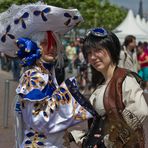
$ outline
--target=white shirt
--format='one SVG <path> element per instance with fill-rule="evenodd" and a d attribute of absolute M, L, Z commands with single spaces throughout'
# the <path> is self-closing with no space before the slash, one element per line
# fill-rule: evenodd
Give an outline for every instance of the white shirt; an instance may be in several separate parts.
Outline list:
<path fill-rule="evenodd" d="M 124 47 L 123 51 L 122 49 L 120 53 L 120 58 L 118 66 L 122 68 L 124 68 L 128 69 L 137 73 L 138 71 L 138 65 L 137 54 L 135 50 L 134 51 L 132 54 L 129 50 L 128 52 Z"/>
<path fill-rule="evenodd" d="M 138 122 L 143 123 L 144 119 L 148 116 L 148 108 L 147 104 L 143 95 L 143 90 L 142 90 L 134 77 L 127 76 L 123 82 L 122 86 L 123 102 L 125 106 L 125 108 L 122 113 L 123 116 L 128 125 L 135 130 L 136 126 L 140 123 Z M 103 99 L 104 93 L 107 86 L 107 84 L 102 84 L 104 85 L 100 85 L 93 93 L 90 98 L 90 101 L 91 103 L 94 107 L 98 114 L 102 116 L 103 115 L 106 113 L 104 106 Z M 76 131 L 72 131 L 72 135 L 73 135 L 76 142 L 76 143 L 84 141 L 83 140 L 82 138 L 81 140 L 79 135 L 81 135 L 81 138 L 84 132 Z M 104 142 L 106 147 L 108 148 L 112 148 L 112 144 L 114 144 L 108 140 L 108 136 L 107 134 L 104 138 Z M 132 113 L 136 118 L 136 120 L 131 120 L 129 116 L 128 112 Z"/>
<path fill-rule="evenodd" d="M 123 98 L 123 102 L 125 106 L 125 109 L 123 110 L 127 110 L 134 114 L 139 120 L 139 121 L 143 122 L 146 117 L 147 115 L 148 117 L 148 108 L 147 104 L 143 95 L 143 91 L 140 87 L 135 78 L 128 76 L 127 76 L 125 80 L 123 82 L 122 88 Z M 107 84 L 105 84 L 100 86 L 94 91 L 95 92 L 91 95 L 90 100 L 91 104 L 92 104 L 100 116 L 105 114 L 105 111 L 103 101 L 103 97 L 105 90 L 107 86 Z M 124 111 L 123 112 L 124 114 Z"/>

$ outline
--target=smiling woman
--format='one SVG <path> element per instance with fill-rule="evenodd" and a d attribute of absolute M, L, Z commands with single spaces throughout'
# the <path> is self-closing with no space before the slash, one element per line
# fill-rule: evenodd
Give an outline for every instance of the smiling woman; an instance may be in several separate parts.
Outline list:
<path fill-rule="evenodd" d="M 120 45 L 119 40 L 114 33 L 110 32 L 103 28 L 93 28 L 88 31 L 84 40 L 83 52 L 87 58 L 89 63 L 98 71 L 102 73 L 105 79 L 102 83 L 93 93 L 90 98 L 91 103 L 98 114 L 98 118 L 94 118 L 91 128 L 86 137 L 83 141 L 83 147 L 85 148 L 89 147 L 108 148 L 112 147 L 121 148 L 125 147 L 136 148 L 134 147 L 140 148 L 144 148 L 144 136 L 143 129 L 142 125 L 144 120 L 148 115 L 148 107 L 146 103 L 143 95 L 143 91 L 138 83 L 142 81 L 138 75 L 131 71 L 117 67 L 118 62 L 121 48 Z M 78 144 L 81 140 L 78 139 L 75 132 L 74 138 L 77 139 Z"/>
<path fill-rule="evenodd" d="M 108 69 L 110 66 L 115 67 L 112 69 L 116 69 L 115 68 L 118 63 L 120 50 L 120 43 L 117 37 L 112 33 L 106 31 L 106 30 L 102 28 L 99 28 L 95 29 L 91 29 L 86 35 L 86 36 L 84 40 L 84 55 L 86 55 L 88 59 L 87 59 L 93 67 L 99 71 L 103 71 Z M 107 37 L 107 36 L 111 36 L 112 38 L 112 40 L 108 38 Z M 113 44 L 113 39 L 116 43 L 117 44 Z M 100 69 L 99 67 L 100 64 Z M 97 66 L 98 64 L 98 68 Z M 116 50 L 117 49 L 119 50 Z"/>

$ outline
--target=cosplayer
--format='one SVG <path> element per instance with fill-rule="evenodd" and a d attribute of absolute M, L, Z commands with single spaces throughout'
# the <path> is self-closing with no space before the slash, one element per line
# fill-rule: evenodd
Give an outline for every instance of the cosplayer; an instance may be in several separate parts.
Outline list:
<path fill-rule="evenodd" d="M 144 148 L 144 135 L 142 124 L 148 114 L 148 107 L 146 103 L 143 95 L 143 91 L 139 83 L 142 80 L 135 73 L 125 69 L 117 67 L 119 59 L 120 51 L 120 45 L 119 40 L 114 33 L 108 31 L 103 28 L 95 28 L 90 30 L 89 30 L 84 39 L 84 43 L 83 50 L 85 56 L 89 63 L 98 71 L 102 73 L 105 79 L 96 89 L 90 97 L 90 101 L 94 108 L 98 114 L 98 118 L 94 118 L 94 121 L 86 137 L 79 139 L 77 136 L 77 131 L 73 131 L 72 133 L 76 142 L 79 143 L 83 141 L 83 147 L 85 148 L 89 147 L 108 148 Z"/>
<path fill-rule="evenodd" d="M 124 40 L 122 48 L 120 54 L 120 58 L 118 66 L 122 68 L 124 68 L 128 69 L 137 73 L 139 68 L 139 66 L 137 58 L 136 43 L 136 37 L 132 35 L 127 35 Z"/>
<path fill-rule="evenodd" d="M 17 55 L 21 60 L 20 64 L 26 69 L 21 76 L 16 92 L 19 96 L 16 102 L 16 129 L 17 133 L 16 136 L 17 146 L 23 148 L 37 148 L 41 147 L 48 148 L 60 148 L 69 147 L 69 141 L 66 129 L 71 126 L 85 120 L 91 116 L 76 100 L 80 98 L 77 93 L 78 89 L 74 78 L 68 79 L 59 86 L 56 80 L 54 70 L 54 63 L 62 64 L 61 49 L 61 43 L 58 36 L 62 35 L 71 29 L 83 20 L 77 9 L 64 9 L 51 6 L 40 3 L 35 4 L 24 5 L 18 6 L 14 5 L 0 16 L 2 28 L 1 27 L 0 33 L 1 39 L 0 50 L 12 56 L 17 50 Z"/>

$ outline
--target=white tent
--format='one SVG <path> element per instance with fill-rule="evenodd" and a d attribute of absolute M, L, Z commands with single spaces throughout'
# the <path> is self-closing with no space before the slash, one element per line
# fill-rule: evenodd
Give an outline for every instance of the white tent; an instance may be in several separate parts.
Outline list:
<path fill-rule="evenodd" d="M 142 19 L 141 19 L 139 14 L 137 14 L 136 17 L 136 22 L 140 28 L 148 34 L 148 27 L 144 18 Z"/>
<path fill-rule="evenodd" d="M 129 11 L 126 17 L 123 21 L 118 27 L 113 30 L 113 32 L 117 35 L 121 42 L 123 42 L 125 37 L 128 35 L 134 35 L 136 37 L 137 41 L 147 41 L 148 39 L 148 34 L 139 27 L 137 23 L 133 13 L 132 10 L 129 10 Z"/>
<path fill-rule="evenodd" d="M 146 21 L 146 24 L 148 28 L 148 21 Z"/>
<path fill-rule="evenodd" d="M 147 23 L 145 18 L 142 18 L 142 23 L 144 27 L 146 30 L 147 33 L 148 31 L 148 23 Z"/>

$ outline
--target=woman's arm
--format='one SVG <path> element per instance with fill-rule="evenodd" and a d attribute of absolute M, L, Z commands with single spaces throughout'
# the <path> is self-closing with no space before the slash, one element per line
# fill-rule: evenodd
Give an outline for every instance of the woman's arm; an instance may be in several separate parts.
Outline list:
<path fill-rule="evenodd" d="M 148 107 L 143 94 L 143 90 L 140 87 L 140 86 L 134 77 L 131 77 L 127 76 L 123 83 L 122 89 L 123 95 L 123 101 L 125 105 L 125 109 L 124 109 L 122 114 L 125 119 L 127 123 L 131 128 L 136 129 L 139 124 L 143 123 L 144 119 L 148 116 Z"/>

